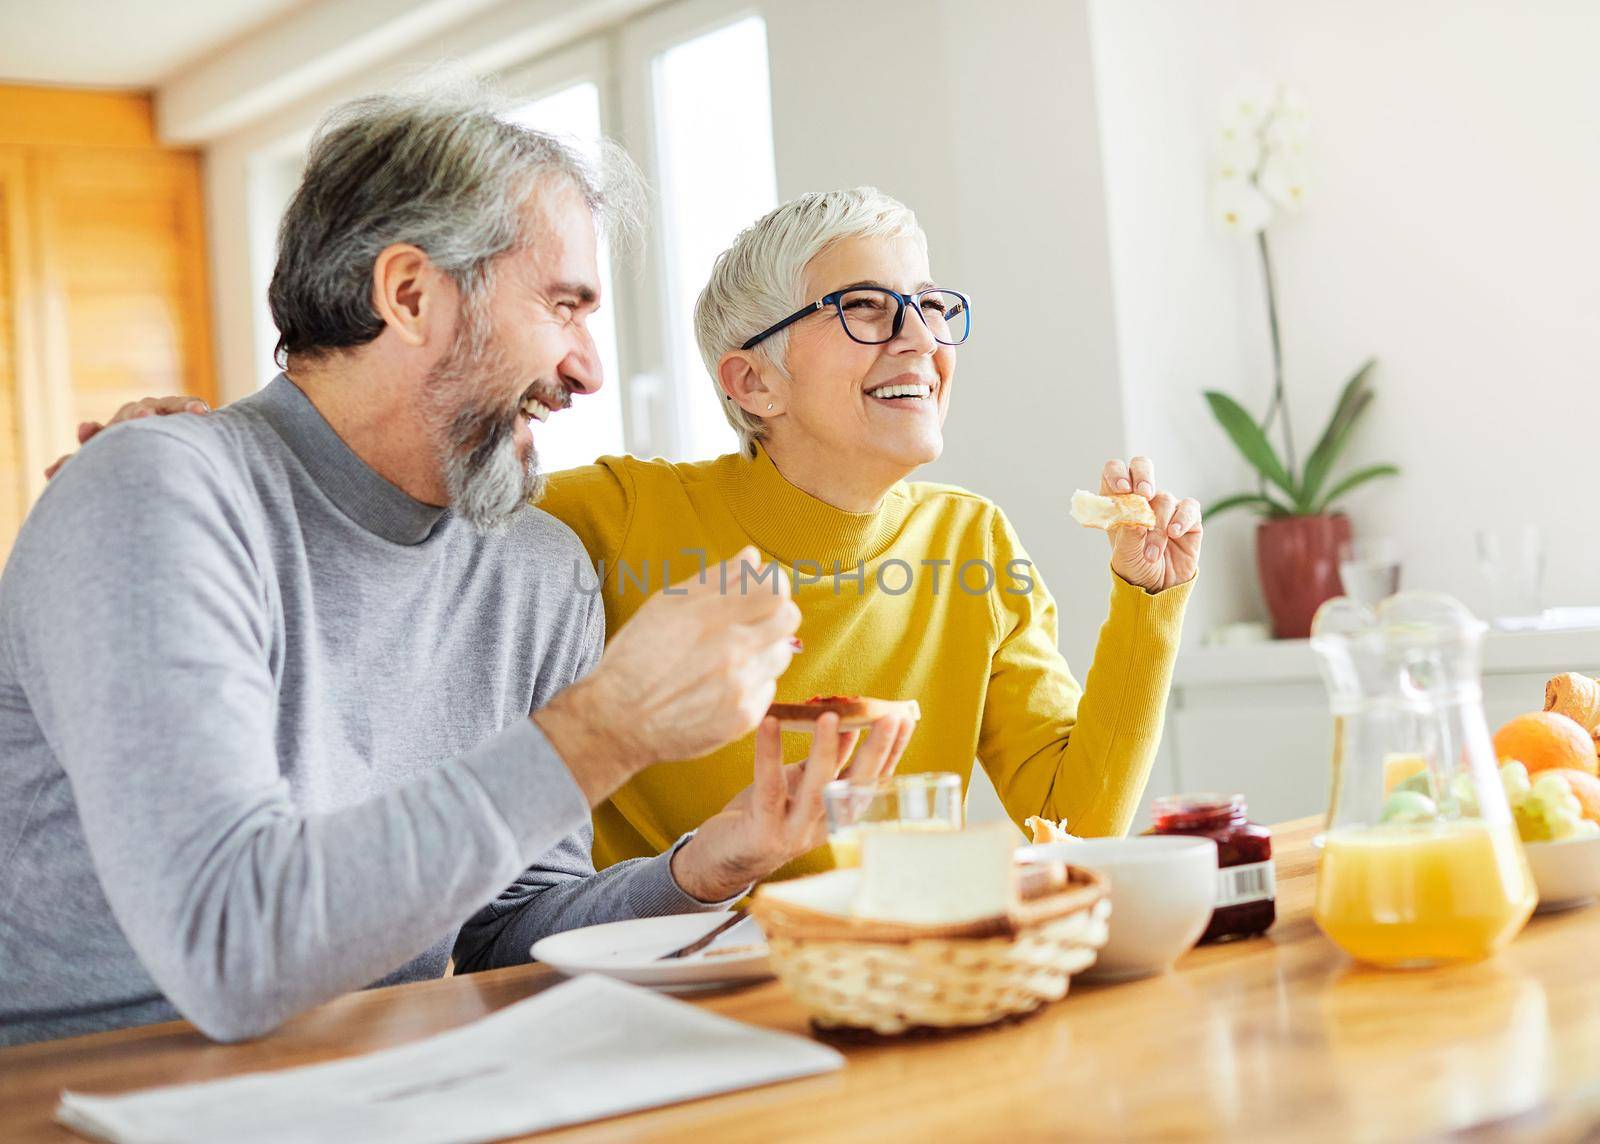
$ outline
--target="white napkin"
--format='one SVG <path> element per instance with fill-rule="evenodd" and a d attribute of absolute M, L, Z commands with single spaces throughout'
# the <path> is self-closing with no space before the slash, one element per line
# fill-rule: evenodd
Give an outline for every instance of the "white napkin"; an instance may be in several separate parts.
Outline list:
<path fill-rule="evenodd" d="M 302 1144 L 355 1144 L 361 1140 L 398 1144 L 465 1144 L 495 1140 L 718 1093 L 835 1070 L 845 1062 L 838 1053 L 810 1040 L 742 1024 L 707 1011 L 612 979 L 586 975 L 463 1027 L 405 1046 L 342 1061 L 105 1098 L 64 1091 L 56 1119 L 78 1132 L 119 1144 L 229 1140 L 232 1144 L 292 1140 Z"/>

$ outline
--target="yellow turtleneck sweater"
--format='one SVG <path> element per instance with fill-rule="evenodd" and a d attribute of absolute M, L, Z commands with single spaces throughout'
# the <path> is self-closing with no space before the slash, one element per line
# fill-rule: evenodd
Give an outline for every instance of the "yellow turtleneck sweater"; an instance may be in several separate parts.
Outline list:
<path fill-rule="evenodd" d="M 1087 680 L 1081 688 L 1058 650 L 1056 607 L 1003 513 L 987 499 L 951 486 L 922 482 L 897 483 L 874 513 L 847 513 L 788 483 L 763 450 L 753 460 L 736 453 L 692 465 L 607 456 L 594 465 L 554 474 L 540 506 L 574 529 L 603 576 L 585 568 L 581 587 L 601 587 L 609 632 L 617 631 L 651 594 L 753 544 L 796 583 L 804 648 L 778 682 L 778 701 L 801 701 L 817 694 L 857 694 L 919 700 L 923 718 L 899 766 L 899 772 L 952 771 L 969 780 L 975 757 L 985 767 L 1008 812 L 1019 823 L 1032 814 L 1063 820 L 1075 834 L 1098 836 L 1126 833 L 1156 753 L 1188 584 L 1152 595 L 1111 575 L 1110 609 Z M 753 736 L 703 758 L 663 763 L 635 777 L 595 811 L 595 866 L 662 852 L 723 807 L 752 778 Z M 824 870 L 832 863 L 825 847 L 786 866 L 777 878 Z M 786 735 L 786 759 L 803 758 L 808 740 Z"/>

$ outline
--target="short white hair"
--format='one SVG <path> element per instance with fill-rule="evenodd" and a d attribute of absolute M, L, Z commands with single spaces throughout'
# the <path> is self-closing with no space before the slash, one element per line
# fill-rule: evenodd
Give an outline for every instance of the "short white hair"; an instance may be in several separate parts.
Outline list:
<path fill-rule="evenodd" d="M 695 306 L 695 335 L 719 402 L 746 456 L 755 456 L 755 442 L 766 434 L 765 420 L 744 410 L 725 393 L 718 378 L 718 363 L 724 355 L 815 299 L 802 296 L 806 266 L 839 239 L 864 237 L 917 237 L 926 247 L 926 238 L 913 212 L 901 202 L 871 186 L 850 189 L 808 193 L 784 203 L 741 232 L 730 247 L 719 255 Z M 790 330 L 785 329 L 755 346 L 783 375 Z"/>

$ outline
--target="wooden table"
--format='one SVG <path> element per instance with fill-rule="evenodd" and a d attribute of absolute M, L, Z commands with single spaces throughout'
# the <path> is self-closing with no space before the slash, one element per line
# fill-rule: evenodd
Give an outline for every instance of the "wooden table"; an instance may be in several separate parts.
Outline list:
<path fill-rule="evenodd" d="M 1356 967 L 1319 934 L 1310 917 L 1315 861 L 1309 819 L 1276 830 L 1280 921 L 1268 938 L 1194 951 L 1170 975 L 1122 985 L 1075 987 L 1067 998 L 1020 1025 L 933 1040 L 846 1049 L 850 1064 L 841 1072 L 550 1133 L 544 1141 L 783 1139 L 901 1140 L 1107 1138 L 1231 1135 L 1352 1139 L 1409 1138 L 1477 1126 L 1485 1137 L 1578 1138 L 1600 1124 L 1600 908 L 1535 918 L 1511 948 L 1492 962 L 1424 971 L 1386 972 Z M 326 1060 L 398 1044 L 456 1026 L 529 995 L 557 980 L 551 970 L 530 966 L 350 995 L 305 1014 L 259 1043 L 213 1045 L 180 1022 L 0 1051 L 0 1137 L 10 1142 L 76 1140 L 50 1120 L 60 1088 L 106 1093 Z M 804 1034 L 806 1020 L 774 982 L 698 1002 L 730 1017 Z"/>

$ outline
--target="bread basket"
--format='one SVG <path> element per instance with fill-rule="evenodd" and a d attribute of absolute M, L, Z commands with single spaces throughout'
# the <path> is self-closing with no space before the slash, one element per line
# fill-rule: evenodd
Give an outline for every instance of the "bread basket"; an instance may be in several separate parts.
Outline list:
<path fill-rule="evenodd" d="M 858 869 L 839 870 L 760 888 L 751 907 L 767 937 L 773 971 L 820 1030 L 896 1036 L 916 1031 L 971 1028 L 1025 1015 L 1066 994 L 1071 976 L 1090 966 L 1106 940 L 1110 904 L 1106 879 L 1092 871 L 1068 866 L 1065 886 L 1017 904 L 1008 914 L 952 925 L 906 925 L 850 916 L 845 910 Z"/>

